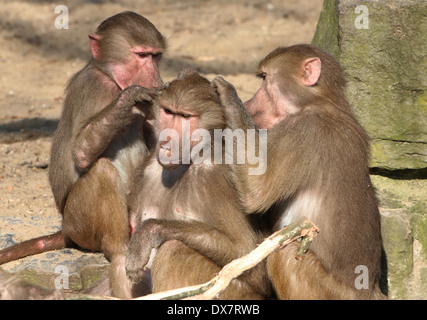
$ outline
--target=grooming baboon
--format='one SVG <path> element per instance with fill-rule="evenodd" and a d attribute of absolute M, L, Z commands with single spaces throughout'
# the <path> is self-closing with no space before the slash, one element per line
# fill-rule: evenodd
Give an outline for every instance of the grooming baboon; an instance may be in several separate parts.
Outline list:
<path fill-rule="evenodd" d="M 158 94 L 157 88 L 163 84 L 159 72 L 159 64 L 166 47 L 165 39 L 152 23 L 143 17 L 133 12 L 123 12 L 109 18 L 101 23 L 94 34 L 89 36 L 89 43 L 92 57 L 84 68 L 71 78 L 67 86 L 63 109 L 53 140 L 49 173 L 49 180 L 58 209 L 63 216 L 62 231 L 55 234 L 31 240 L 6 249 L 0 252 L 0 262 L 4 263 L 28 255 L 76 244 L 82 248 L 94 251 L 102 251 L 112 263 L 111 275 L 121 280 L 111 281 L 118 287 L 113 287 L 114 294 L 121 297 L 130 297 L 130 287 L 124 269 L 124 257 L 130 236 L 126 201 L 126 197 L 130 190 L 130 180 L 135 170 L 148 155 L 153 142 L 151 128 L 148 120 L 152 118 L 151 99 Z"/>
<path fill-rule="evenodd" d="M 308 253 L 302 261 L 295 260 L 296 244 L 292 244 L 272 254 L 268 259 L 268 272 L 278 297 L 284 299 L 327 299 L 382 298 L 379 286 L 382 244 L 379 213 L 374 190 L 369 175 L 369 138 L 356 119 L 343 91 L 345 83 L 341 68 L 332 56 L 311 45 L 297 45 L 285 48 L 278 48 L 269 54 L 260 62 L 257 75 L 263 80 L 261 86 L 252 99 L 242 104 L 233 87 L 219 76 L 213 83 L 227 111 L 230 126 L 236 128 L 268 128 L 267 167 L 265 175 L 247 175 L 248 165 L 234 165 L 240 192 L 245 195 L 246 213 L 262 212 L 264 221 L 268 220 L 272 232 L 303 216 L 309 217 L 320 229 L 320 233 L 314 240 Z M 362 284 L 355 282 L 360 279 L 359 266 L 365 267 Z"/>

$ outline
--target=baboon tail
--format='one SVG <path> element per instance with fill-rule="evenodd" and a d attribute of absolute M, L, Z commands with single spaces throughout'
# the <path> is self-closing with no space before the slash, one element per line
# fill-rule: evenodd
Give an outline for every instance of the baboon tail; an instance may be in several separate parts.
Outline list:
<path fill-rule="evenodd" d="M 6 248 L 0 251 L 0 265 L 5 263 L 23 258 L 27 256 L 33 255 L 41 253 L 48 251 L 56 250 L 68 247 L 71 242 L 65 238 L 61 230 L 56 233 L 24 241 L 20 243 Z"/>

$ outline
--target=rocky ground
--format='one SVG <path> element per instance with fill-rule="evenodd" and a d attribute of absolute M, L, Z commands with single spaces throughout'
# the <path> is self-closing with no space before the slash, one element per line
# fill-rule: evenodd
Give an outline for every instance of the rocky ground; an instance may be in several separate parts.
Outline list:
<path fill-rule="evenodd" d="M 54 12 L 57 3 L 48 0 L 16 1 L 3 0 L 0 11 L 0 249 L 27 239 L 57 231 L 61 224 L 61 218 L 55 207 L 47 176 L 52 135 L 57 125 L 63 102 L 63 89 L 68 79 L 84 65 L 89 56 L 87 35 L 94 31 L 100 22 L 111 15 L 126 10 L 131 10 L 143 15 L 153 22 L 161 32 L 168 37 L 169 51 L 165 58 L 161 72 L 165 81 L 173 79 L 183 65 L 191 65 L 211 79 L 219 73 L 235 85 L 242 99 L 248 99 L 255 91 L 259 82 L 253 75 L 254 67 L 261 58 L 276 47 L 310 42 L 314 33 L 323 0 L 239 0 L 233 1 L 183 0 L 179 1 L 165 0 L 152 1 L 122 0 L 111 1 L 95 0 L 79 0 L 61 1 L 69 10 L 69 29 L 56 30 L 54 22 L 57 16 Z M 56 252 L 50 252 L 3 265 L 4 270 L 15 272 L 23 271 L 27 277 L 46 286 L 53 287 L 55 279 L 62 271 L 57 266 L 66 266 L 71 274 L 68 292 L 78 292 L 90 281 L 92 272 L 108 264 L 102 255 L 66 249 Z"/>

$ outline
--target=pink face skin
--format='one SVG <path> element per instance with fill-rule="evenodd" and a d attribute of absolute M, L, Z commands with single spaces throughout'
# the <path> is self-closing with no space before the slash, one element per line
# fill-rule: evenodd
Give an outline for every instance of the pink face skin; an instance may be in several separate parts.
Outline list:
<path fill-rule="evenodd" d="M 260 77 L 263 79 L 261 86 L 252 98 L 244 103 L 245 106 L 252 117 L 258 129 L 269 129 L 284 119 L 288 115 L 298 112 L 298 106 L 296 106 L 292 103 L 291 94 L 293 93 L 284 93 L 280 90 L 278 81 L 277 80 L 278 75 L 277 70 L 266 68 L 261 69 Z M 309 58 L 302 63 L 301 78 L 300 77 L 301 84 L 308 87 L 314 85 L 319 80 L 321 69 L 321 62 L 319 58 Z"/>
<path fill-rule="evenodd" d="M 287 96 L 283 95 L 276 80 L 276 72 L 267 73 L 264 69 L 261 77 L 263 80 L 261 86 L 252 98 L 244 103 L 245 106 L 248 110 L 258 129 L 269 129 L 285 118 L 287 114 L 292 113 L 297 111 L 295 107 L 292 106 Z"/>
<path fill-rule="evenodd" d="M 114 80 L 122 90 L 133 85 L 139 85 L 150 89 L 158 87 L 163 84 L 159 71 L 159 64 L 162 57 L 162 49 L 145 46 L 137 46 L 129 49 L 127 57 L 123 57 L 125 62 L 112 63 L 110 67 Z M 99 44 L 101 38 L 98 34 L 89 35 L 89 45 L 93 57 L 98 60 L 101 56 L 101 50 Z"/>
<path fill-rule="evenodd" d="M 133 85 L 139 85 L 148 88 L 154 88 L 159 87 L 162 83 L 159 71 L 159 65 L 162 55 L 162 50 L 155 48 L 138 46 L 131 50 L 128 61 L 123 64 L 115 64 L 111 66 L 115 80 L 119 86 L 123 89 Z"/>
<path fill-rule="evenodd" d="M 279 98 L 282 96 L 278 88 L 277 83 L 272 83 L 265 78 L 261 86 L 252 98 L 244 103 L 245 106 L 248 110 L 254 121 L 256 125 L 259 129 L 269 129 L 282 120 L 284 116 L 285 109 L 281 107 L 281 102 L 285 101 L 283 96 L 280 100 Z"/>
<path fill-rule="evenodd" d="M 171 129 L 170 136 L 168 135 L 166 141 L 161 141 L 160 136 L 157 148 L 158 159 L 164 168 L 170 171 L 180 166 L 182 162 L 183 152 L 184 152 L 182 142 L 184 137 L 190 136 L 193 131 L 198 128 L 199 122 L 199 116 L 189 113 L 176 112 L 172 106 L 168 107 L 162 106 L 159 111 L 159 115 L 158 119 L 157 128 L 159 132 L 167 133 L 165 129 Z M 190 140 L 190 149 L 197 141 Z M 170 159 L 168 163 L 163 160 Z M 183 130 L 189 130 L 188 132 L 184 132 Z"/>

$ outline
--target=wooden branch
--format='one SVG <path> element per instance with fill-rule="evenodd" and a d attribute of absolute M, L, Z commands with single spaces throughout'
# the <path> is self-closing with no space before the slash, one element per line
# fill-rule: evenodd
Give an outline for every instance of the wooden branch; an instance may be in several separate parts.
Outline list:
<path fill-rule="evenodd" d="M 163 299 L 167 300 L 172 299 L 174 300 L 179 299 L 204 300 L 216 298 L 229 284 L 233 279 L 238 277 L 245 271 L 252 268 L 266 258 L 273 252 L 302 237 L 300 250 L 299 248 L 296 258 L 301 260 L 308 248 L 313 238 L 319 232 L 319 228 L 306 218 L 302 218 L 278 231 L 273 234 L 262 242 L 258 247 L 248 254 L 238 259 L 234 260 L 225 266 L 216 277 L 204 284 L 188 287 L 152 294 L 137 298 L 137 300 L 156 300 Z"/>

